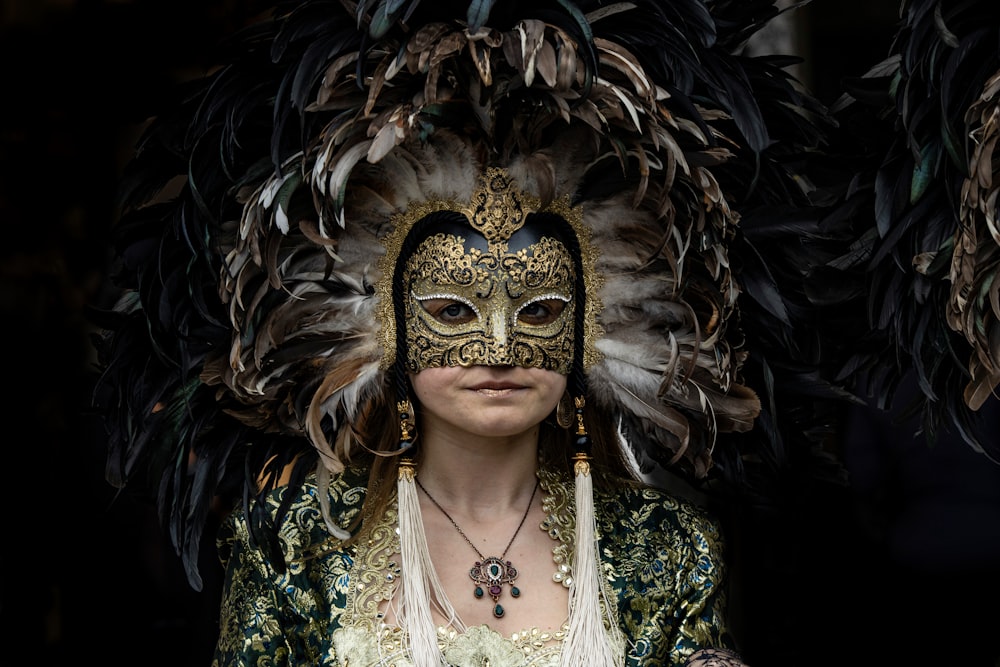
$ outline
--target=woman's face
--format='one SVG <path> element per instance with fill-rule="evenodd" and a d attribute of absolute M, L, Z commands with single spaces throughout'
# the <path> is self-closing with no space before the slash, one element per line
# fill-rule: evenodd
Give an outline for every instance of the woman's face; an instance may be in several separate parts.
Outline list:
<path fill-rule="evenodd" d="M 426 435 L 436 428 L 456 430 L 480 437 L 511 437 L 530 431 L 545 419 L 555 408 L 566 389 L 566 377 L 556 372 L 542 369 L 511 366 L 429 367 L 410 377 L 413 390 L 421 406 L 419 421 L 421 432 Z"/>

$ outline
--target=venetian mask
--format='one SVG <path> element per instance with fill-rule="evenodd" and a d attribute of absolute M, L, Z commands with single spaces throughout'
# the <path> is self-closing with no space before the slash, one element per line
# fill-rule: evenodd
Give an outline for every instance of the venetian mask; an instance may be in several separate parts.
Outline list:
<path fill-rule="evenodd" d="M 576 353 L 585 347 L 575 338 L 586 330 L 580 303 L 584 264 L 573 220 L 579 222 L 580 212 L 563 200 L 541 209 L 537 201 L 519 191 L 503 169 L 488 169 L 468 205 L 447 201 L 431 201 L 412 206 L 396 222 L 396 241 L 387 242 L 387 257 L 383 263 L 383 276 L 388 278 L 391 261 L 392 286 L 384 280 L 385 305 L 392 304 L 391 311 L 384 309 L 383 342 L 389 361 L 399 354 L 408 373 L 443 366 L 501 365 L 542 368 L 569 375 Z"/>
<path fill-rule="evenodd" d="M 402 283 L 408 288 L 405 320 L 408 370 L 413 373 L 428 367 L 486 365 L 534 367 L 568 374 L 572 364 L 574 325 L 574 274 L 572 257 L 562 241 L 526 225 L 506 239 L 491 242 L 473 229 L 435 232 L 424 240 L 406 262 Z"/>

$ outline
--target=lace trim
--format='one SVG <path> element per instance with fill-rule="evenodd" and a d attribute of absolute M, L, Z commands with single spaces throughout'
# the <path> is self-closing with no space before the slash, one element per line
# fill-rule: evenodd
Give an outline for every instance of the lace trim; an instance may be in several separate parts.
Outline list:
<path fill-rule="evenodd" d="M 568 589 L 572 582 L 572 561 L 575 543 L 575 518 L 569 509 L 572 499 L 569 487 L 557 473 L 547 468 L 541 467 L 538 473 L 541 488 L 544 492 L 542 506 L 546 516 L 540 527 L 548 533 L 557 543 L 553 550 L 553 557 L 557 570 L 552 579 Z"/>
<path fill-rule="evenodd" d="M 463 667 L 486 665 L 490 667 L 555 667 L 559 664 L 561 647 L 568 625 L 553 633 L 533 630 L 515 633 L 508 639 L 484 625 L 470 627 L 464 634 L 448 628 L 438 628 L 438 642 L 446 663 Z M 333 634 L 334 651 L 343 665 L 414 667 L 404 643 L 403 631 L 397 627 L 382 626 L 377 634 L 368 632 L 358 627 L 339 628 Z"/>
<path fill-rule="evenodd" d="M 356 627 L 373 634 L 381 627 L 383 614 L 380 610 L 382 603 L 391 600 L 401 573 L 397 558 L 400 548 L 397 528 L 397 509 L 394 501 L 377 524 L 373 526 L 366 540 L 359 543 L 356 548 L 356 555 L 348 579 L 351 583 L 347 595 L 345 609 L 340 622 L 342 627 Z"/>

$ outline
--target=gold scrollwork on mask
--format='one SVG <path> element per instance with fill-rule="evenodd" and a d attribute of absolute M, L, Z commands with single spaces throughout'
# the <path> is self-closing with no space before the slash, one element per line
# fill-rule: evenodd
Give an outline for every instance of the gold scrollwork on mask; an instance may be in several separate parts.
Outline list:
<path fill-rule="evenodd" d="M 424 240 L 407 261 L 403 283 L 411 287 L 406 309 L 407 371 L 418 372 L 424 368 L 445 366 L 504 365 L 542 368 L 568 375 L 572 365 L 574 324 L 574 279 L 573 258 L 562 243 L 550 237 L 543 237 L 528 247 L 509 252 L 503 244 L 490 244 L 488 253 L 466 245 L 463 238 L 448 234 L 435 234 Z M 437 309 L 432 312 L 423 307 L 426 302 L 433 302 Z"/>
<path fill-rule="evenodd" d="M 474 285 L 489 272 L 497 286 L 532 286 L 555 284 L 555 274 L 568 268 L 572 275 L 572 259 L 563 244 L 545 235 L 529 247 L 510 251 L 506 243 L 523 226 L 528 215 L 540 212 L 552 213 L 566 221 L 575 233 L 580 250 L 586 296 L 584 306 L 584 368 L 588 367 L 601 358 L 594 345 L 602 330 L 595 318 L 601 307 L 597 294 L 602 283 L 594 268 L 598 251 L 591 246 L 589 231 L 583 223 L 582 208 L 570 206 L 568 195 L 542 206 L 539 199 L 520 190 L 505 169 L 490 167 L 481 177 L 478 187 L 467 202 L 439 199 L 411 203 L 407 209 L 392 217 L 392 231 L 382 240 L 386 251 L 379 262 L 380 276 L 377 286 L 380 339 L 383 350 L 381 367 L 384 371 L 394 365 L 396 353 L 396 316 L 393 300 L 394 290 L 403 290 L 404 310 L 414 315 L 421 311 L 411 309 L 435 290 L 429 290 L 420 298 L 408 287 L 393 284 L 393 276 L 406 236 L 416 223 L 433 213 L 443 211 L 460 212 L 469 222 L 469 228 L 488 241 L 489 250 L 467 247 L 466 240 L 460 237 L 438 238 L 437 243 L 444 244 L 421 261 L 430 260 L 430 264 L 409 266 L 406 271 L 422 280 L 432 274 L 452 285 Z M 503 357 L 517 365 L 565 368 L 563 361 L 572 357 L 573 323 L 572 310 L 577 304 L 568 302 L 564 311 L 568 320 L 559 322 L 560 335 L 551 337 L 551 344 L 539 342 L 545 337 L 536 337 L 530 345 L 522 345 L 518 335 L 512 349 L 506 349 Z M 419 326 L 413 316 L 406 316 L 408 348 L 429 351 L 416 353 L 422 368 L 426 362 L 438 365 L 468 365 L 470 359 L 491 359 L 483 338 L 458 350 L 445 352 L 444 338 L 420 335 L 412 329 Z M 550 299 L 564 299 L 573 294 L 564 289 L 544 296 Z M 505 312 L 505 307 L 495 306 L 490 310 L 494 318 Z M 507 320 L 518 333 L 517 316 Z M 458 339 L 449 339 L 447 347 L 452 348 Z M 524 299 L 521 308 L 536 303 Z M 545 354 L 547 360 L 540 361 L 539 354 Z"/>

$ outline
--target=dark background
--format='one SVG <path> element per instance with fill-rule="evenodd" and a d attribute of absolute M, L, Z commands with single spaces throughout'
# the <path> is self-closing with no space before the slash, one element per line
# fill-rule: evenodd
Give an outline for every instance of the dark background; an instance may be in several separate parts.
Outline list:
<path fill-rule="evenodd" d="M 131 1 L 1 0 L 0 5 L 0 309 L 2 328 L 4 466 L 9 489 L 0 554 L 0 631 L 5 665 L 15 645 L 31 665 L 55 665 L 87 659 L 102 665 L 208 665 L 214 641 L 220 582 L 210 537 L 204 549 L 205 591 L 191 591 L 148 503 L 127 493 L 118 496 L 104 481 L 101 430 L 85 409 L 91 358 L 86 307 L 109 305 L 105 235 L 115 218 L 113 196 L 116 180 L 147 110 L 179 80 L 204 72 L 218 37 L 246 21 L 264 2 L 212 0 Z M 734 599 L 735 625 L 753 667 L 792 665 L 1000 665 L 997 631 L 1000 626 L 1000 469 L 949 438 L 931 448 L 885 416 L 861 410 L 845 415 L 841 441 L 853 484 L 847 488 L 812 490 L 796 510 L 742 527 L 747 556 L 736 565 L 742 592 Z M 808 59 L 800 74 L 825 101 L 832 102 L 842 76 L 858 75 L 887 52 L 898 8 L 890 0 L 818 0 L 795 16 L 790 43 Z"/>

